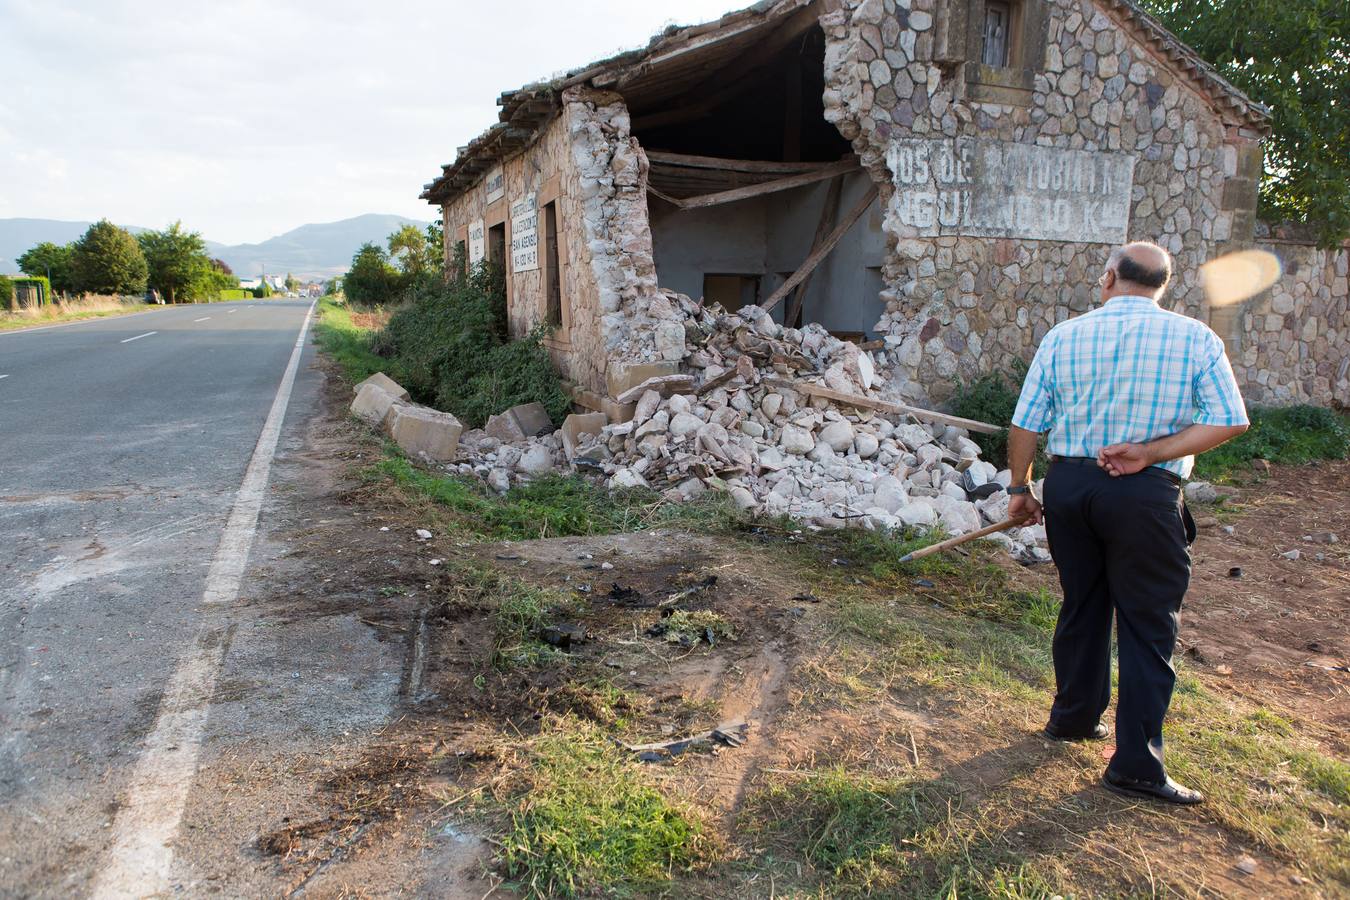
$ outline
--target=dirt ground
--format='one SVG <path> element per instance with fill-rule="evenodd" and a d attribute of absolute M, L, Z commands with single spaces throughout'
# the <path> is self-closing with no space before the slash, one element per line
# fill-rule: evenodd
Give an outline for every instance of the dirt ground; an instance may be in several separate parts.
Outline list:
<path fill-rule="evenodd" d="M 331 378 L 323 448 L 327 482 L 296 501 L 342 508 L 342 515 L 309 517 L 285 534 L 291 564 L 275 573 L 266 597 L 278 622 L 338 614 L 354 615 L 377 641 L 398 645 L 403 661 L 395 716 L 355 751 L 314 758 L 293 780 L 309 787 L 267 816 L 251 851 L 258 865 L 279 873 L 294 892 L 321 897 L 413 894 L 458 897 L 512 896 L 495 861 L 491 818 L 472 811 L 501 782 L 512 745 L 537 730 L 542 716 L 565 713 L 616 727 L 621 740 L 634 745 L 744 725 L 745 743 L 646 765 L 653 782 L 704 812 L 722 849 L 719 868 L 681 880 L 673 896 L 790 896 L 779 885 L 792 874 L 762 861 L 773 839 L 743 833 L 745 805 L 774 779 L 837 763 L 926 781 L 960 800 L 952 815 L 979 818 L 997 852 L 1100 874 L 1101 895 L 1127 891 L 1212 896 L 1334 896 L 1337 887 L 1312 884 L 1291 861 L 1256 848 L 1209 818 L 1121 802 L 1096 787 L 1101 748 L 1066 750 L 1041 738 L 1038 705 L 999 706 L 987 693 L 898 677 L 881 692 L 850 678 L 868 668 L 867 659 L 834 658 L 837 601 L 783 559 L 792 535 L 769 533 L 736 540 L 666 531 L 481 545 L 449 537 L 416 538 L 426 513 L 356 480 L 355 473 L 378 456 L 379 449 L 344 419 L 345 388 Z M 1212 691 L 1249 699 L 1286 718 L 1333 756 L 1344 759 L 1350 718 L 1350 676 L 1341 670 L 1350 654 L 1350 463 L 1275 471 L 1268 479 L 1232 490 L 1222 507 L 1200 511 L 1194 582 L 1183 615 L 1184 662 Z M 463 586 L 465 571 L 491 572 L 577 598 L 586 635 L 572 646 L 566 665 L 512 670 L 494 669 L 492 611 Z M 715 612 L 735 636 L 680 644 L 650 631 L 663 621 L 663 604 L 678 594 L 681 609 Z M 1000 561 L 1019 587 L 1054 586 L 1053 568 L 1026 568 Z M 1252 876 L 1235 871 L 1233 862 L 1247 854 L 1260 863 Z M 1303 536 L 1337 531 L 1338 544 L 1313 543 Z M 622 691 L 618 700 L 596 691 L 600 679 Z M 857 690 L 858 703 L 836 703 L 840 690 Z M 1000 797 L 997 815 L 983 810 Z M 1279 555 L 1297 547 L 1300 560 Z M 827 561 L 846 571 L 849 559 Z"/>

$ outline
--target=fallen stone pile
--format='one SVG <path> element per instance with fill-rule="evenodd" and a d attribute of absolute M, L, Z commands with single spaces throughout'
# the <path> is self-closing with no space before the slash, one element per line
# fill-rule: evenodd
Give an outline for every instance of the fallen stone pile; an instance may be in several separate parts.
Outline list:
<path fill-rule="evenodd" d="M 632 419 L 580 437 L 575 463 L 604 472 L 611 487 L 649 486 L 673 500 L 689 500 L 711 489 L 724 491 L 743 509 L 772 516 L 783 515 L 824 527 L 856 525 L 877 529 L 938 525 L 953 534 L 966 533 L 1007 518 L 1009 473 L 983 460 L 965 428 L 939 422 L 895 421 L 873 409 L 859 408 L 840 398 L 895 407 L 880 396 L 877 371 L 870 353 L 814 324 L 800 329 L 784 328 L 756 305 L 735 313 L 703 308 L 681 295 L 665 292 L 686 313 L 686 366 L 692 374 L 653 378 L 617 399 L 637 402 Z M 993 538 L 1030 557 L 1046 558 L 1042 526 L 1016 529 Z"/>
<path fill-rule="evenodd" d="M 684 373 L 651 378 L 615 399 L 634 408 L 629 421 L 608 424 L 600 413 L 573 415 L 557 431 L 537 403 L 504 411 L 481 429 L 459 435 L 458 459 L 447 470 L 482 478 L 496 491 L 567 466 L 604 476 L 610 488 L 649 486 L 673 501 L 687 501 L 712 490 L 725 492 L 741 509 L 770 516 L 784 515 L 820 528 L 856 526 L 885 530 L 914 526 L 939 527 L 952 534 L 967 533 L 1007 518 L 1009 473 L 979 458 L 979 449 L 960 420 L 907 407 L 882 397 L 883 385 L 870 351 L 833 337 L 821 325 L 785 329 L 755 305 L 730 314 L 719 307 L 704 308 L 682 295 L 662 290 L 666 300 L 685 314 Z M 991 537 L 1025 560 L 1047 560 L 1043 526 L 1015 528 Z"/>

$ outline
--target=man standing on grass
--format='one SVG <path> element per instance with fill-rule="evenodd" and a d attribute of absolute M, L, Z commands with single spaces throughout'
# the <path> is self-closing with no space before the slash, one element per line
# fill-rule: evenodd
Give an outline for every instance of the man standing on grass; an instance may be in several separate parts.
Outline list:
<path fill-rule="evenodd" d="M 1190 579 L 1190 543 L 1196 534 L 1180 490 L 1195 457 L 1247 430 L 1245 409 L 1220 338 L 1203 323 L 1158 307 L 1171 275 L 1171 261 L 1165 250 L 1151 243 L 1132 243 L 1113 251 L 1099 280 L 1102 307 L 1054 327 L 1044 338 L 1027 373 L 1010 431 L 1008 449 L 1012 480 L 1009 515 L 1044 522 L 1065 597 L 1052 641 L 1057 690 L 1045 734 L 1056 740 L 1103 739 L 1109 732 L 1100 719 L 1110 701 L 1110 644 L 1112 616 L 1116 617 L 1119 677 L 1115 752 L 1101 780 L 1112 792 L 1182 804 L 1202 803 L 1202 795 L 1169 779 L 1164 770 L 1162 726 L 1176 680 L 1171 661 L 1178 630 L 1178 613 Z M 1048 431 L 1051 463 L 1044 485 L 1043 509 L 1028 487 L 1039 433 Z"/>

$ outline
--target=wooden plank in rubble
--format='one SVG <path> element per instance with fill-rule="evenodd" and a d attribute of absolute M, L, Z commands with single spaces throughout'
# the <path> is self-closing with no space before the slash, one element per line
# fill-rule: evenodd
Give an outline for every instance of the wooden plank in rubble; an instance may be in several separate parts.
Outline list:
<path fill-rule="evenodd" d="M 994 425 L 908 405 L 843 392 L 810 382 L 772 377 L 764 378 L 764 383 L 776 387 L 831 400 L 837 403 L 864 409 L 870 409 L 895 415 L 908 415 L 920 420 L 956 426 L 978 433 L 999 433 L 1005 429 Z"/>

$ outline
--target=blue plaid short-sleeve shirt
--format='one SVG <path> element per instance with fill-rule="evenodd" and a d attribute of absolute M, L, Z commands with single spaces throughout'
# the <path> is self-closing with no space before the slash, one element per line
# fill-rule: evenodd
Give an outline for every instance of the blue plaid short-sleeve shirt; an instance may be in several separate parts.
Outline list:
<path fill-rule="evenodd" d="M 1237 426 L 1249 420 L 1221 339 L 1209 327 L 1192 318 L 1162 309 L 1153 299 L 1139 296 L 1118 296 L 1092 312 L 1059 324 L 1046 335 L 1027 373 L 1012 424 L 1032 432 L 1050 431 L 1047 450 L 1052 456 L 1095 457 L 1102 448 L 1118 443 L 1142 443 L 1179 432 L 1193 424 Z M 1184 478 L 1190 475 L 1194 459 L 1188 456 L 1159 465 Z"/>

